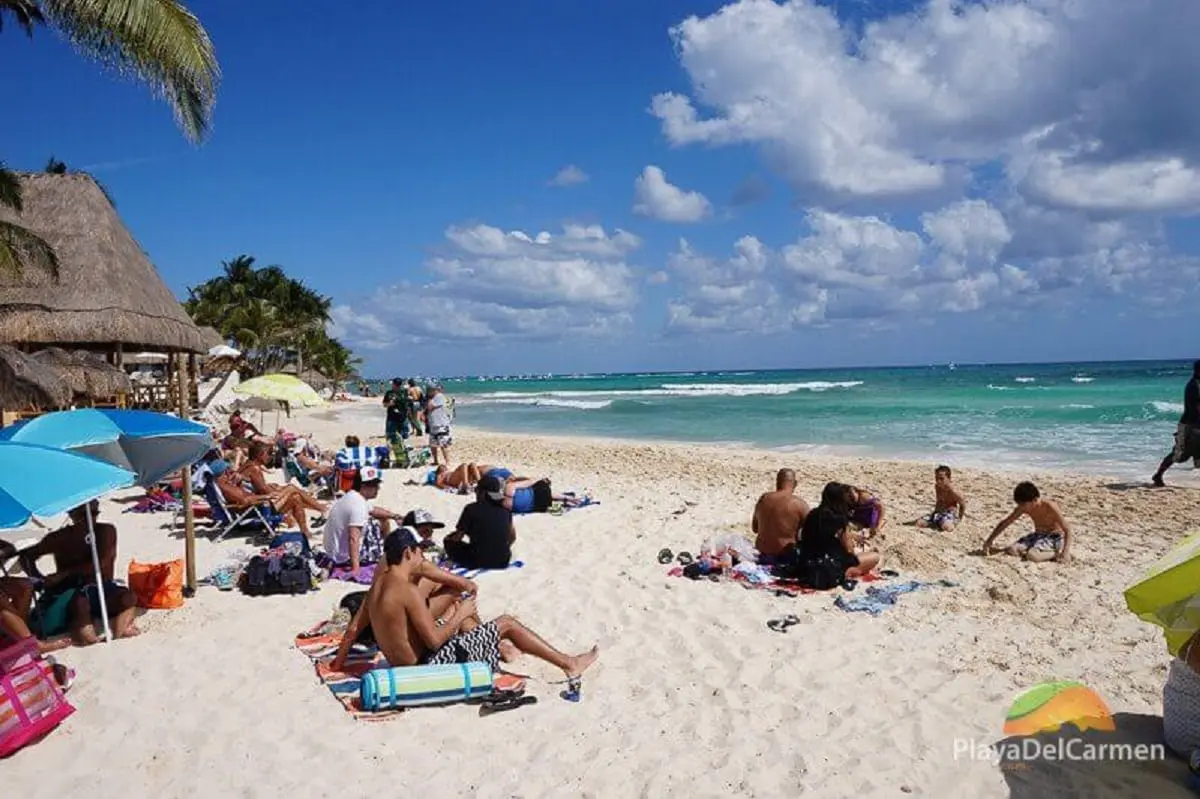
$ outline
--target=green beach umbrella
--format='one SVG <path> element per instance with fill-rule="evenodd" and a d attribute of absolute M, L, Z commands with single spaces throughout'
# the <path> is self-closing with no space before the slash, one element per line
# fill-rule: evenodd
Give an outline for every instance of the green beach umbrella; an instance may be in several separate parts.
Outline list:
<path fill-rule="evenodd" d="M 1129 610 L 1143 620 L 1162 628 L 1169 652 L 1176 656 L 1183 644 L 1200 629 L 1200 531 L 1189 536 L 1151 567 L 1143 578 L 1125 590 L 1124 594 Z"/>

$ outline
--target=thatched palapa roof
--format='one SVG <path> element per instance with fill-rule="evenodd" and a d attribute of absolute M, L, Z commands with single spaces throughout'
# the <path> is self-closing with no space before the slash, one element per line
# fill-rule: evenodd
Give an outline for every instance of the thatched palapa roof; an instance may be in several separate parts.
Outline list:
<path fill-rule="evenodd" d="M 205 352 L 222 345 L 226 344 L 226 341 L 216 329 L 210 326 L 204 326 L 199 328 L 203 343 Z"/>
<path fill-rule="evenodd" d="M 126 349 L 199 352 L 207 351 L 204 338 L 159 276 L 158 272 L 121 221 L 108 199 L 89 175 L 26 174 L 21 176 L 24 211 L 19 215 L 7 209 L 0 209 L 0 218 L 20 224 L 41 235 L 56 251 L 60 265 L 59 281 L 39 269 L 27 269 L 19 279 L 0 275 L 0 342 L 41 345 L 112 345 L 120 342 Z"/>
<path fill-rule="evenodd" d="M 35 407 L 41 409 L 61 407 L 68 405 L 72 398 L 70 389 L 56 372 L 19 352 L 15 347 L 0 345 L 0 407 L 11 408 Z"/>

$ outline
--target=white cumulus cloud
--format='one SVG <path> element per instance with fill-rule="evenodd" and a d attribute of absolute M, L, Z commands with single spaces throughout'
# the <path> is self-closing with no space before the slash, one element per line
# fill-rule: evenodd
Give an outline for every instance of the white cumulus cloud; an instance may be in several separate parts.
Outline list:
<path fill-rule="evenodd" d="M 701 192 L 684 190 L 668 182 L 662 169 L 649 164 L 635 180 L 633 210 L 637 214 L 665 221 L 683 223 L 697 222 L 711 215 L 713 206 Z"/>
<path fill-rule="evenodd" d="M 548 185 L 555 187 L 569 187 L 585 183 L 589 181 L 590 177 L 584 170 L 574 164 L 570 164 L 563 167 L 548 181 Z"/>

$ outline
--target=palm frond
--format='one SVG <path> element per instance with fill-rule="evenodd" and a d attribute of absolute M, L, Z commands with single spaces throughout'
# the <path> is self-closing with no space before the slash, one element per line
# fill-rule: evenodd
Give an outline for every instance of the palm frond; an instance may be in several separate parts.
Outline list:
<path fill-rule="evenodd" d="M 21 181 L 16 173 L 6 168 L 3 162 L 0 162 L 0 205 L 11 209 L 19 213 L 23 210 Z"/>
<path fill-rule="evenodd" d="M 9 222 L 0 221 L 0 277 L 20 278 L 28 267 L 43 270 L 57 280 L 59 273 L 59 264 L 57 256 L 51 246 L 38 235 L 27 229 Z"/>
<path fill-rule="evenodd" d="M 2 32 L 5 14 L 12 14 L 18 26 L 24 30 L 28 37 L 32 37 L 35 25 L 44 24 L 45 20 L 35 0 L 0 0 L 0 30 Z"/>
<path fill-rule="evenodd" d="M 202 141 L 210 130 L 220 72 L 211 40 L 197 18 L 179 0 L 40 0 L 47 18 L 66 35 L 81 52 L 103 63 L 131 73 L 161 93 L 173 107 L 177 121 L 189 138 L 196 142 Z"/>

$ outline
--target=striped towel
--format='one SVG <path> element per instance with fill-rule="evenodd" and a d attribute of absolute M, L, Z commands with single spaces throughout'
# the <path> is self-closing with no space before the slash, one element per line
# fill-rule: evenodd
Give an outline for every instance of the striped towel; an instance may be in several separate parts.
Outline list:
<path fill-rule="evenodd" d="M 338 701 L 354 718 L 369 721 L 382 721 L 392 719 L 404 712 L 403 708 L 373 711 L 364 710 L 361 703 L 361 683 L 363 675 L 374 669 L 388 667 L 387 662 L 377 650 L 366 652 L 351 652 L 342 670 L 333 670 L 329 664 L 335 656 L 341 643 L 344 627 L 324 621 L 296 637 L 295 647 L 308 657 L 313 664 L 318 678 L 330 691 Z M 496 673 L 492 683 L 497 690 L 514 690 L 524 687 L 524 680 L 514 675 Z"/>
<path fill-rule="evenodd" d="M 525 565 L 523 561 L 519 560 L 512 561 L 505 569 L 470 569 L 459 566 L 449 560 L 438 563 L 439 567 L 457 576 L 472 580 L 484 573 L 490 572 L 503 571 L 522 568 Z"/>
<path fill-rule="evenodd" d="M 333 630 L 328 622 L 322 622 L 306 633 L 301 633 L 295 640 L 295 647 L 306 655 L 313 664 L 318 678 L 354 718 L 375 721 L 387 720 L 400 714 L 402 710 L 396 709 L 374 712 L 363 710 L 361 703 L 361 678 L 367 671 L 387 665 L 381 654 L 374 650 L 362 653 L 352 652 L 342 670 L 333 670 L 329 664 L 335 656 L 341 642 L 342 634 Z"/>

